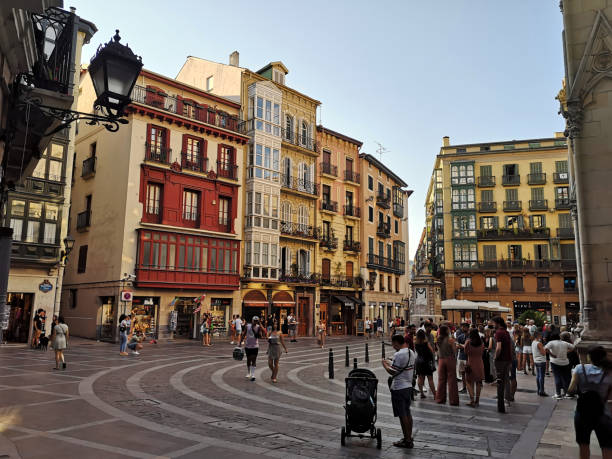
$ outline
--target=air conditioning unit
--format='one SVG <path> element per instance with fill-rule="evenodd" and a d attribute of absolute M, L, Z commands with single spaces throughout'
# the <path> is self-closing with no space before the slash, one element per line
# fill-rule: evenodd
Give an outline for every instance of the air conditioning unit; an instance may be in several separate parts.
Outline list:
<path fill-rule="evenodd" d="M 133 293 L 130 291 L 121 291 L 121 301 L 127 302 L 131 302 L 133 298 Z"/>
<path fill-rule="evenodd" d="M 568 179 L 568 173 L 559 173 L 559 178 L 564 180 Z"/>

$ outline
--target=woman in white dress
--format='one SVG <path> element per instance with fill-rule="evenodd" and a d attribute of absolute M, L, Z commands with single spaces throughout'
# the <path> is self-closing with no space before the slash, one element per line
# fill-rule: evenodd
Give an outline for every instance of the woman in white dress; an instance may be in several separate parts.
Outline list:
<path fill-rule="evenodd" d="M 68 327 L 65 323 L 62 315 L 60 315 L 57 320 L 57 324 L 54 326 L 52 336 L 52 341 L 55 354 L 56 365 L 55 370 L 60 370 L 60 360 L 62 364 L 62 369 L 66 369 L 66 365 L 63 352 L 66 348 L 69 335 L 69 331 Z"/>

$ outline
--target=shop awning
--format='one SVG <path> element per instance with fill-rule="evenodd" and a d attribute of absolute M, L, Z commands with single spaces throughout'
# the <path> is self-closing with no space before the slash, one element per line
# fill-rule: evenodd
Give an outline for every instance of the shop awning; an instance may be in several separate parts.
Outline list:
<path fill-rule="evenodd" d="M 449 299 L 442 301 L 442 310 L 454 310 L 459 311 L 464 310 L 480 310 L 496 312 L 509 312 L 509 309 L 500 305 L 499 302 L 478 302 L 466 300 Z"/>
<path fill-rule="evenodd" d="M 243 304 L 247 307 L 265 307 L 270 303 L 267 301 L 244 301 Z"/>
<path fill-rule="evenodd" d="M 364 305 L 365 303 L 361 299 L 354 297 L 347 296 L 347 298 L 353 302 L 358 305 Z"/>
<path fill-rule="evenodd" d="M 354 305 L 354 301 L 353 301 L 347 297 L 342 295 L 334 295 L 333 298 L 346 306 L 352 306 Z"/>
<path fill-rule="evenodd" d="M 272 304 L 276 307 L 294 307 L 296 303 L 294 302 L 296 301 L 273 301 Z"/>

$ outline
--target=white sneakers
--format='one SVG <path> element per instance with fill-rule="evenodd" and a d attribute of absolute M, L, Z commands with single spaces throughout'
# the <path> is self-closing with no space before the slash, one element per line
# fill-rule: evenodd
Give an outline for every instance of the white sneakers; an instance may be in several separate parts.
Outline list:
<path fill-rule="evenodd" d="M 137 351 L 133 351 L 132 350 L 131 355 L 139 355 L 141 354 Z"/>

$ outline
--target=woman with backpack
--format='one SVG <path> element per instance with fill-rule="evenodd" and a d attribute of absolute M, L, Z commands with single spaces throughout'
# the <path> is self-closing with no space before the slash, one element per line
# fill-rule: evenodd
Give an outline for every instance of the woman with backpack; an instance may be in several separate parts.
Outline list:
<path fill-rule="evenodd" d="M 241 341 L 245 343 L 245 351 L 247 363 L 247 373 L 246 378 L 250 378 L 251 381 L 255 381 L 255 375 L 256 363 L 259 347 L 259 338 L 265 338 L 266 334 L 265 329 L 260 324 L 259 317 L 255 316 L 252 319 L 252 323 L 247 325 L 242 334 Z"/>
<path fill-rule="evenodd" d="M 574 420 L 576 439 L 580 449 L 580 459 L 586 459 L 590 457 L 590 439 L 592 431 L 594 430 L 600 446 L 604 459 L 612 458 L 612 413 L 607 402 L 612 396 L 612 363 L 607 358 L 605 349 L 601 346 L 593 346 L 587 351 L 592 363 L 577 365 L 573 373 L 569 393 L 578 394 L 578 400 Z"/>

